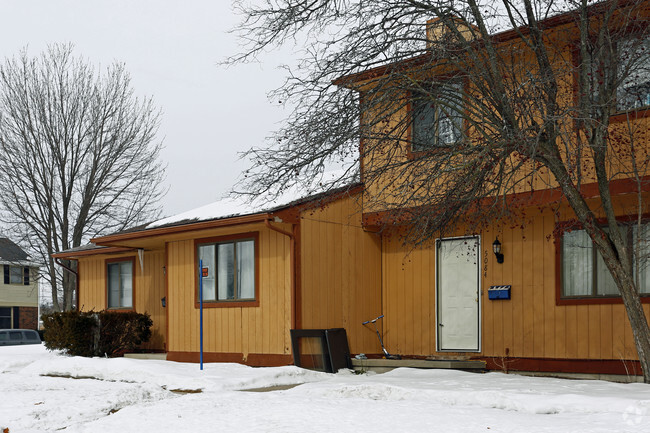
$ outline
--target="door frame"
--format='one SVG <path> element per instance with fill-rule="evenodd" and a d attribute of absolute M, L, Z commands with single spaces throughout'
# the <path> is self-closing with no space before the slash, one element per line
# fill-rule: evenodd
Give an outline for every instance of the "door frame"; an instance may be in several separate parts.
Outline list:
<path fill-rule="evenodd" d="M 466 235 L 440 238 L 435 238 L 435 322 L 436 352 L 455 352 L 478 353 L 482 352 L 482 305 L 481 256 L 481 235 Z M 439 242 L 450 240 L 459 240 L 462 239 L 476 239 L 477 243 L 477 295 L 478 299 L 477 308 L 477 350 L 442 349 L 440 343 L 440 338 L 439 333 L 440 329 L 439 322 L 440 315 L 439 288 L 439 259 L 438 254 Z"/>

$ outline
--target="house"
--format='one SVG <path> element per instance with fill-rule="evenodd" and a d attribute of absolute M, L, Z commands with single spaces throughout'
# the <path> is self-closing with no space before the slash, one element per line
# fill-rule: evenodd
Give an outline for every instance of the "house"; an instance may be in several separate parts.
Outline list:
<path fill-rule="evenodd" d="M 357 351 L 378 352 L 376 335 L 360 325 L 364 321 L 381 313 L 379 237 L 362 229 L 358 198 L 361 186 L 354 185 L 296 200 L 289 198 L 282 204 L 262 205 L 256 208 L 225 200 L 132 230 L 95 238 L 92 245 L 57 253 L 56 258 L 78 260 L 78 304 L 82 310 L 132 310 L 150 314 L 154 322 L 153 337 L 146 349 L 166 352 L 168 360 L 197 362 L 199 358 L 199 261 L 202 261 L 203 288 L 204 358 L 206 362 L 224 361 L 258 365 L 286 365 L 292 362 L 290 329 L 342 327 L 347 329 L 349 342 Z"/>
<path fill-rule="evenodd" d="M 411 235 L 413 227 L 406 223 L 410 210 L 420 206 L 416 184 L 433 169 L 426 162 L 431 150 L 444 153 L 446 145 L 460 138 L 464 121 L 435 105 L 425 104 L 405 90 L 402 98 L 388 98 L 377 105 L 387 113 L 383 121 L 371 126 L 400 132 L 389 149 L 368 152 L 372 139 L 361 140 L 361 184 L 277 204 L 242 208 L 220 202 L 138 228 L 93 239 L 93 246 L 60 252 L 54 256 L 79 261 L 79 304 L 82 309 L 123 309 L 150 313 L 154 321 L 154 339 L 147 348 L 166 352 L 169 360 L 199 361 L 199 260 L 203 279 L 205 361 L 241 362 L 251 365 L 283 365 L 291 362 L 290 329 L 346 328 L 351 352 L 380 357 L 381 349 L 373 329 L 363 326 L 362 322 L 384 314 L 380 329 L 389 351 L 410 358 L 471 358 L 485 361 L 488 369 L 576 374 L 640 374 L 640 366 L 624 305 L 584 230 L 573 223 L 576 218 L 548 171 L 538 170 L 526 161 L 513 160 L 513 177 L 518 183 L 504 198 L 515 204 L 516 214 L 484 221 L 481 226 L 462 220 L 437 238 L 426 239 L 414 246 L 403 241 Z M 397 65 L 387 65 L 342 78 L 336 83 L 359 92 L 366 107 L 370 106 L 368 94 L 377 86 L 387 90 L 396 70 L 410 82 L 432 83 L 432 76 L 453 77 L 453 70 L 430 63 L 431 53 Z M 642 149 L 647 149 L 650 75 L 641 75 L 642 83 L 632 83 L 646 98 L 629 98 L 621 93 L 619 110 L 611 116 L 611 135 L 633 126 Z M 615 212 L 624 225 L 637 215 L 647 215 L 648 182 L 634 182 L 628 175 L 618 174 L 610 182 Z M 568 42 L 576 30 L 568 16 L 557 16 L 544 23 L 551 41 L 557 44 L 558 58 L 572 59 L 575 53 Z M 579 191 L 599 218 L 603 216 L 593 175 L 586 172 Z M 566 72 L 561 78 L 559 92 L 568 100 L 576 96 L 575 74 Z M 650 276 L 641 272 L 643 312 L 650 317 Z M 516 44 L 518 31 L 506 31 L 493 37 L 502 44 Z M 442 91 L 449 92 L 449 104 L 457 104 L 460 83 L 453 82 Z M 428 195 L 445 186 L 442 174 L 423 189 Z M 619 174 L 628 161 L 624 159 L 608 162 Z M 627 233 L 631 243 L 642 238 L 631 225 Z M 432 40 L 440 36 L 433 21 L 430 26 Z M 386 169 L 388 155 L 398 162 Z M 469 27 L 460 34 L 473 38 Z"/>
<path fill-rule="evenodd" d="M 539 107 L 524 113 L 533 97 L 543 102 L 544 82 L 534 72 L 539 66 L 530 48 L 520 40 L 530 29 L 514 29 L 491 36 L 504 70 L 519 101 L 517 122 L 530 122 L 531 128 L 502 147 L 507 153 L 502 166 L 492 168 L 513 181 L 507 190 L 488 176 L 480 179 L 481 165 L 491 163 L 490 127 L 505 119 L 490 109 L 500 95 L 478 90 L 481 80 L 467 75 L 480 73 L 476 66 L 486 44 L 471 26 L 456 26 L 454 33 L 433 19 L 427 24 L 432 52 L 397 63 L 386 65 L 337 79 L 336 83 L 359 93 L 363 106 L 362 126 L 367 132 L 361 142 L 364 227 L 381 229 L 381 285 L 384 341 L 391 352 L 416 357 L 470 357 L 485 360 L 489 369 L 560 373 L 639 375 L 641 371 L 627 312 L 602 259 L 562 193 L 559 183 L 546 167 L 539 168 L 516 147 L 518 141 L 535 142 L 544 132 L 536 121 L 543 118 Z M 645 162 L 649 144 L 650 82 L 647 33 L 648 8 L 646 3 L 621 2 L 619 11 L 628 21 L 620 25 L 617 55 L 640 60 L 639 71 L 622 81 L 615 90 L 616 104 L 609 117 L 610 159 L 601 163 L 609 174 L 614 214 L 625 231 L 628 249 L 639 247 L 639 284 L 645 316 L 650 318 L 650 282 L 647 278 L 647 224 L 649 189 Z M 581 158 L 575 169 L 582 177 L 577 190 L 599 221 L 606 216 L 596 180 L 597 164 L 576 144 L 585 138 L 576 126 L 582 119 L 569 116 L 581 97 L 578 78 L 577 14 L 554 15 L 542 24 L 560 105 L 558 126 L 567 128 L 564 159 Z M 413 223 L 407 223 L 412 208 L 431 220 L 444 217 L 446 209 L 436 207 L 430 195 L 456 194 L 454 188 L 480 188 L 491 191 L 472 202 L 456 202 L 465 213 L 442 234 L 416 244 L 402 242 L 413 235 Z M 510 215 L 494 215 L 478 222 L 471 219 L 495 203 L 490 194 L 509 204 Z M 620 34 L 637 26 L 645 36 L 636 48 Z M 458 170 L 465 178 L 453 178 L 453 165 L 475 164 L 476 171 Z M 633 156 L 644 167 L 638 172 L 631 171 Z M 590 19 L 597 20 L 601 3 L 589 11 Z M 474 116 L 493 116 L 497 121 L 481 123 Z M 610 74 L 597 68 L 592 69 L 593 76 Z M 435 46 L 447 47 L 449 52 L 436 51 Z M 452 147 L 461 144 L 452 157 Z M 626 151 L 631 142 L 636 150 Z"/>
<path fill-rule="evenodd" d="M 38 329 L 39 309 L 39 288 L 38 281 L 39 269 L 38 265 L 29 260 L 29 256 L 16 244 L 8 238 L 0 238 L 0 264 L 3 268 L 4 277 L 0 287 L 0 329 Z"/>

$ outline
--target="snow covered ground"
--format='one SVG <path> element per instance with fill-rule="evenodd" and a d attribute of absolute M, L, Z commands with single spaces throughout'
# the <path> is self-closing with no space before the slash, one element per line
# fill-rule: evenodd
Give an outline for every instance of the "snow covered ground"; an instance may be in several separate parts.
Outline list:
<path fill-rule="evenodd" d="M 389 373 L 356 375 L 348 372 L 331 375 L 292 367 L 270 368 L 251 368 L 235 364 L 207 364 L 202 372 L 198 365 L 164 361 L 67 357 L 46 351 L 42 346 L 0 347 L 0 426 L 9 428 L 10 433 L 52 431 L 81 432 L 382 432 L 650 432 L 650 385 L 521 377 L 497 373 L 481 374 L 444 370 L 397 369 Z M 241 390 L 291 384 L 301 384 L 290 389 L 267 392 L 246 392 Z"/>

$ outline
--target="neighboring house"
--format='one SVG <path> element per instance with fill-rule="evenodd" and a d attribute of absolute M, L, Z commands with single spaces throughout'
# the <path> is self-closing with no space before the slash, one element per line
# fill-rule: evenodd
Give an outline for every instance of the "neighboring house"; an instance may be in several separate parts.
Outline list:
<path fill-rule="evenodd" d="M 447 359 L 456 357 L 483 359 L 491 369 L 573 373 L 640 374 L 634 343 L 624 307 L 583 230 L 564 231 L 565 223 L 576 217 L 547 179 L 540 182 L 534 194 L 526 194 L 522 212 L 528 214 L 524 225 L 499 220 L 478 232 L 460 229 L 446 237 L 429 241 L 415 248 L 402 242 L 406 228 L 387 209 L 367 208 L 364 198 L 391 191 L 391 183 L 399 185 L 399 177 L 388 179 L 378 191 L 362 184 L 278 205 L 234 209 L 231 202 L 220 202 L 135 229 L 92 239 L 93 245 L 58 253 L 54 257 L 79 260 L 79 304 L 83 310 L 117 309 L 149 312 L 154 320 L 154 339 L 147 348 L 167 351 L 169 360 L 198 361 L 199 342 L 198 261 L 203 260 L 205 360 L 240 362 L 252 365 L 277 365 L 291 363 L 290 329 L 343 327 L 347 331 L 351 352 L 378 356 L 381 352 L 374 330 L 360 324 L 382 314 L 386 315 L 380 326 L 388 350 L 406 357 Z M 396 116 L 415 116 L 408 136 L 437 148 L 458 138 L 458 120 L 435 109 L 414 103 L 410 110 L 386 110 Z M 637 197 L 626 178 L 611 183 L 620 218 L 637 213 Z M 387 69 L 382 67 L 340 80 L 340 84 L 362 90 L 376 84 Z M 648 105 L 628 107 L 643 114 L 632 120 L 639 131 L 648 131 Z M 400 150 L 406 161 L 429 148 L 409 145 Z M 642 300 L 646 315 L 650 315 L 650 283 L 644 283 Z M 509 285 L 508 298 L 491 299 L 490 290 Z M 586 181 L 582 192 L 595 204 L 598 189 Z M 436 123 L 436 134 L 427 133 L 419 122 Z M 503 256 L 498 259 L 492 249 L 498 238 Z M 514 31 L 500 35 L 505 42 L 517 35 Z M 373 161 L 363 161 L 362 174 Z M 543 207 L 543 203 L 558 203 L 553 207 Z M 642 276 L 650 282 L 650 270 Z M 613 128 L 628 126 L 613 122 Z"/>
<path fill-rule="evenodd" d="M 39 269 L 38 265 L 31 262 L 28 255 L 17 245 L 7 238 L 0 238 L 0 264 L 3 268 L 3 279 L 0 285 L 0 329 L 38 329 L 39 293 L 38 279 Z"/>

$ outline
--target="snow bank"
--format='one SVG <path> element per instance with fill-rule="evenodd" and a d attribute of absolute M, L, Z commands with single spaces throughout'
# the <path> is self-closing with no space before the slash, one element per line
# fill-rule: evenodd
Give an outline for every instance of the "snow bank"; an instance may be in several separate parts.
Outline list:
<path fill-rule="evenodd" d="M 0 347 L 0 390 L 5 398 L 0 406 L 0 427 L 9 427 L 11 432 L 36 432 L 64 430 L 68 432 L 183 432 L 187 431 L 252 432 L 413 432 L 417 431 L 472 432 L 650 432 L 650 386 L 643 384 L 620 384 L 604 382 L 525 377 L 498 373 L 480 374 L 446 370 L 397 369 L 389 373 L 356 375 L 346 371 L 333 375 L 303 370 L 295 367 L 253 368 L 235 364 L 206 364 L 203 372 L 198 365 L 155 360 L 84 358 L 70 357 L 46 351 L 42 346 Z M 241 390 L 289 384 L 301 384 L 287 390 L 268 392 L 241 392 Z"/>

